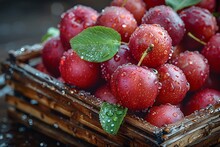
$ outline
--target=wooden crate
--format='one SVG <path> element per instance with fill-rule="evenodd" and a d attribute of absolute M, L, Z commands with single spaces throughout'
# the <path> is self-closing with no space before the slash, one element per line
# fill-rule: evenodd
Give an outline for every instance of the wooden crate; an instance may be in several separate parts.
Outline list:
<path fill-rule="evenodd" d="M 133 114 L 128 114 L 125 118 L 123 123 L 117 135 L 108 135 L 100 126 L 98 113 L 102 102 L 88 92 L 66 85 L 58 80 L 35 69 L 32 67 L 38 63 L 42 47 L 38 44 L 31 46 L 26 46 L 18 50 L 9 52 L 9 58 L 2 63 L 2 72 L 4 72 L 6 81 L 14 90 L 14 95 L 6 95 L 6 100 L 9 105 L 9 114 L 20 122 L 26 125 L 31 126 L 37 130 L 64 143 L 76 146 L 89 146 L 93 145 L 98 146 L 164 146 L 209 145 L 217 144 L 220 140 L 220 104 L 201 110 L 184 118 L 183 120 L 171 125 L 167 125 L 166 127 L 158 128 L 150 124 Z"/>

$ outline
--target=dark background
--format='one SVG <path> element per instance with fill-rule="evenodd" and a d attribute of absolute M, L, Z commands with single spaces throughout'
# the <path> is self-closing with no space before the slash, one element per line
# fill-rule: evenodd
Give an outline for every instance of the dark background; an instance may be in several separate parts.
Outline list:
<path fill-rule="evenodd" d="M 111 0 L 0 0 L 0 51 L 1 57 L 7 57 L 7 51 L 11 49 L 17 49 L 26 44 L 31 45 L 35 43 L 39 43 L 42 37 L 45 33 L 49 27 L 56 27 L 60 20 L 60 16 L 63 12 L 77 4 L 81 4 L 83 5 L 90 6 L 100 12 L 105 6 L 109 5 Z M 4 60 L 4 58 L 1 58 L 0 61 Z"/>

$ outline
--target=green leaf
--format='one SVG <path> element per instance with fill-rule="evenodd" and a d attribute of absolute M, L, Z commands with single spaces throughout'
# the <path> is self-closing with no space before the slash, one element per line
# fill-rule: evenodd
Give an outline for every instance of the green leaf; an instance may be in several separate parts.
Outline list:
<path fill-rule="evenodd" d="M 190 6 L 195 5 L 202 1 L 203 0 L 165 0 L 166 4 L 167 5 L 171 7 L 176 11 L 177 11 Z"/>
<path fill-rule="evenodd" d="M 107 133 L 115 135 L 118 131 L 126 114 L 128 109 L 123 107 L 119 105 L 107 103 L 108 102 L 103 102 L 100 111 L 99 116 L 100 122 L 102 127 Z"/>
<path fill-rule="evenodd" d="M 56 37 L 59 36 L 60 33 L 58 29 L 53 27 L 50 27 L 47 31 L 47 33 L 42 37 L 41 41 L 44 42 L 50 38 L 52 37 Z"/>
<path fill-rule="evenodd" d="M 83 59 L 90 62 L 101 62 L 106 61 L 112 58 L 117 52 L 120 46 L 121 42 L 121 37 L 119 33 L 118 32 L 111 28 L 100 26 L 93 26 L 95 27 L 90 27 L 84 30 L 80 33 L 71 39 L 70 42 L 72 49 L 76 51 L 77 54 Z"/>

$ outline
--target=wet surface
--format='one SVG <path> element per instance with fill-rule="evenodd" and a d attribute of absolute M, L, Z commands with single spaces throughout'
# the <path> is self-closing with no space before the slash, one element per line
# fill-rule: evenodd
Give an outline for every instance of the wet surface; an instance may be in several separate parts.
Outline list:
<path fill-rule="evenodd" d="M 0 93 L 0 147 L 20 146 L 30 146 L 35 147 L 33 146 L 42 147 L 54 146 L 52 147 L 60 146 L 68 146 L 61 143 L 60 142 L 50 138 L 41 133 L 37 132 L 30 127 L 27 127 L 17 122 L 12 118 L 8 115 L 7 110 L 8 107 L 7 104 L 4 99 L 4 95 L 7 93 L 10 93 L 11 91 L 10 87 L 6 86 L 3 85 L 3 77 L 1 74 L 0 79 L 0 86 L 1 84 Z"/>

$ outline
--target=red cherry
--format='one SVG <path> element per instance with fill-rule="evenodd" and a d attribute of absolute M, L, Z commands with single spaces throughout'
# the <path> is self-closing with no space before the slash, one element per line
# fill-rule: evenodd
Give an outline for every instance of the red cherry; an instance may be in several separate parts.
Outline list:
<path fill-rule="evenodd" d="M 199 110 L 205 108 L 209 105 L 213 105 L 217 103 L 219 103 L 220 99 L 220 92 L 216 90 L 212 89 L 205 89 L 201 90 L 197 92 L 193 95 L 192 95 L 187 103 L 183 106 L 185 116 L 186 115 L 188 115 L 192 113 L 197 110 Z"/>
<path fill-rule="evenodd" d="M 171 64 L 165 64 L 158 68 L 159 80 L 161 82 L 162 86 L 156 100 L 157 105 L 158 104 L 164 104 L 168 103 L 173 104 L 175 105 L 180 103 L 184 98 L 186 94 L 189 89 L 189 85 L 183 72 L 180 68 Z"/>
<path fill-rule="evenodd" d="M 60 76 L 59 65 L 61 56 L 62 57 L 64 50 L 64 49 L 61 42 L 59 37 L 55 37 L 57 38 L 52 38 L 46 41 L 43 46 L 42 53 L 42 60 L 45 67 L 50 74 L 55 77 L 59 77 Z"/>
<path fill-rule="evenodd" d="M 154 106 L 151 108 L 150 108 L 149 112 L 146 116 L 145 118 L 147 122 L 152 123 L 150 124 L 154 125 L 158 127 L 161 127 L 165 125 L 174 123 L 178 121 L 179 121 L 184 118 L 184 116 L 181 110 L 177 107 L 173 105 L 167 104 L 166 105 Z"/>
<path fill-rule="evenodd" d="M 101 86 L 95 91 L 94 95 L 98 98 L 99 98 L 103 101 L 104 101 L 115 104 L 117 103 L 117 99 L 115 97 L 112 93 L 110 89 L 110 88 L 109 84 L 105 84 Z"/>
<path fill-rule="evenodd" d="M 134 59 L 132 57 L 129 49 L 127 45 L 121 45 L 119 50 L 117 54 L 115 54 L 113 58 L 109 60 L 102 63 L 101 62 L 101 67 L 102 75 L 106 81 L 109 81 L 111 77 L 111 76 L 113 73 L 118 67 L 118 66 L 129 63 L 134 63 Z"/>
<path fill-rule="evenodd" d="M 190 91 L 194 91 L 200 89 L 205 83 L 208 78 L 209 74 L 209 65 L 207 59 L 201 54 L 197 51 L 192 52 L 188 51 L 184 51 L 186 52 L 180 54 L 177 58 L 173 60 L 173 64 L 179 67 L 184 73 L 188 82 L 189 82 L 190 86 Z"/>
<path fill-rule="evenodd" d="M 127 42 L 129 41 L 130 36 L 136 28 L 137 26 L 137 22 L 132 14 L 126 9 L 124 7 L 110 6 L 111 7 L 106 7 L 102 12 L 97 20 L 97 25 L 99 25 L 109 27 L 114 29 L 120 33 L 122 38 L 122 41 Z"/>
<path fill-rule="evenodd" d="M 125 4 L 124 3 L 124 0 L 114 0 L 111 2 L 111 6 L 123 6 L 124 7 L 134 15 L 134 17 L 139 25 L 141 22 L 141 20 L 143 16 L 144 15 L 146 10 L 146 6 L 144 2 L 142 1 L 144 0 L 127 0 Z M 124 4 L 125 5 L 124 6 L 122 5 Z"/>
<path fill-rule="evenodd" d="M 158 93 L 159 86 L 157 77 L 155 73 L 150 69 L 146 67 L 142 67 L 130 64 L 126 64 L 119 67 L 112 75 L 110 84 L 112 93 L 114 94 L 119 103 L 123 106 L 128 108 L 132 110 L 141 110 L 146 109 L 151 106 L 152 106 L 155 100 Z"/>
<path fill-rule="evenodd" d="M 91 88 L 95 86 L 98 83 L 101 76 L 100 69 L 100 65 L 96 63 L 88 62 L 84 60 L 81 59 L 76 53 L 76 52 L 71 49 L 67 51 L 66 51 L 62 57 L 60 63 L 59 69 L 60 69 L 61 76 L 64 81 L 69 84 L 74 85 L 80 88 L 85 89 Z"/>
<path fill-rule="evenodd" d="M 141 64 L 149 67 L 156 68 L 163 64 L 167 62 L 167 61 L 171 55 L 172 44 L 172 40 L 165 29 L 164 28 L 158 25 L 152 24 L 142 24 L 137 28 L 131 36 L 130 39 L 129 43 L 129 47 L 134 58 L 138 61 L 141 59 L 142 55 L 146 50 L 147 48 L 153 44 L 153 50 L 149 52 Z"/>
<path fill-rule="evenodd" d="M 183 37 L 185 32 L 185 27 L 184 23 L 177 13 L 171 8 L 167 6 L 163 5 L 159 5 L 161 6 L 156 6 L 148 10 L 145 14 L 142 19 L 142 24 L 158 24 L 162 26 L 168 33 L 172 39 L 172 45 L 174 46 L 178 44 L 179 44 Z"/>
<path fill-rule="evenodd" d="M 208 64 L 209 62 L 211 72 L 213 72 L 219 74 L 220 74 L 220 63 L 219 65 L 220 57 L 220 33 L 215 34 L 217 35 L 212 36 L 212 37 L 202 50 L 202 54 L 208 59 Z"/>
<path fill-rule="evenodd" d="M 60 24 L 59 22 L 60 37 L 62 42 L 65 49 L 66 50 L 70 49 L 70 42 L 69 44 L 70 39 L 77 35 L 78 34 L 86 28 L 91 26 L 95 25 L 98 16 L 99 16 L 98 12 L 93 9 L 89 7 L 80 5 L 77 5 L 72 8 L 68 10 L 64 13 L 62 14 Z"/>

